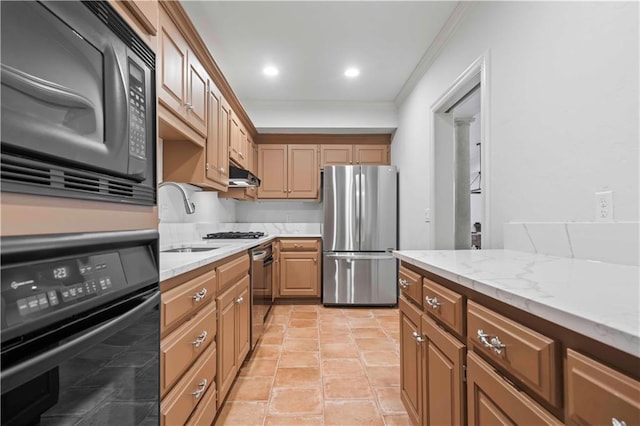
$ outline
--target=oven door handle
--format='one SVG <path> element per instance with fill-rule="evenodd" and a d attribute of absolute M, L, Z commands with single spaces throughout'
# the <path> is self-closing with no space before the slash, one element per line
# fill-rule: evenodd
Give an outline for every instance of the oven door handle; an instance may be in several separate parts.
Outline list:
<path fill-rule="evenodd" d="M 259 261 L 265 259 L 267 255 L 267 251 L 254 251 L 252 254 L 252 260 L 255 261 Z"/>
<path fill-rule="evenodd" d="M 124 314 L 112 319 L 89 332 L 52 349 L 2 371 L 1 380 L 2 393 L 7 392 L 50 370 L 66 360 L 111 336 L 117 332 L 137 322 L 145 314 L 160 303 L 160 291 L 154 291 L 144 302 Z"/>

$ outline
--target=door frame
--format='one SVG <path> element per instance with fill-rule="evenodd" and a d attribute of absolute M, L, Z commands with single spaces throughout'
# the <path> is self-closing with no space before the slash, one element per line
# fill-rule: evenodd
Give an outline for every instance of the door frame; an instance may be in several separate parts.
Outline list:
<path fill-rule="evenodd" d="M 481 130 L 481 168 L 482 178 L 481 182 L 482 202 L 482 248 L 493 248 L 493 241 L 491 240 L 490 189 L 490 130 L 489 126 L 490 120 L 490 83 L 489 79 L 490 63 L 490 50 L 487 50 L 462 72 L 454 81 L 431 106 L 430 119 L 432 126 L 428 142 L 430 179 L 429 202 L 433 216 L 431 223 L 432 232 L 429 233 L 429 243 L 431 248 L 435 248 L 435 230 L 438 224 L 438 215 L 435 206 L 435 182 L 436 174 L 435 165 L 436 129 L 436 115 L 444 113 L 480 82 L 481 106 L 481 114 L 480 118 Z"/>

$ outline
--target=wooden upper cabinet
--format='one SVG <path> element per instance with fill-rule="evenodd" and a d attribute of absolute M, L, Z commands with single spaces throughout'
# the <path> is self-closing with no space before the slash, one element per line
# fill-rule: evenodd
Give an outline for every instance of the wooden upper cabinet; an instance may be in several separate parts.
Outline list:
<path fill-rule="evenodd" d="M 566 392 L 565 403 L 566 409 L 565 420 L 567 424 L 586 425 L 584 424 L 601 425 L 609 424 L 616 425 L 640 425 L 640 382 L 631 378 L 569 348 L 567 352 L 566 375 Z"/>
<path fill-rule="evenodd" d="M 185 110 L 184 103 L 186 97 L 187 75 L 187 58 L 188 46 L 186 41 L 174 23 L 162 7 L 160 10 L 159 61 L 159 68 L 157 73 L 158 85 L 158 100 L 179 115 L 184 115 Z"/>
<path fill-rule="evenodd" d="M 187 94 L 185 102 L 185 112 L 187 121 L 201 134 L 206 135 L 207 131 L 207 109 L 206 107 L 208 99 L 208 83 L 209 77 L 197 57 L 190 51 L 188 51 L 188 69 L 187 76 L 188 80 L 187 89 Z"/>
<path fill-rule="evenodd" d="M 230 110 L 229 119 L 229 159 L 237 165 L 241 165 L 242 161 L 239 154 L 241 150 L 241 137 L 240 128 L 241 124 L 237 116 Z"/>
<path fill-rule="evenodd" d="M 317 145 L 288 145 L 288 198 L 317 198 L 319 194 L 319 190 L 317 164 L 317 154 L 318 150 Z"/>
<path fill-rule="evenodd" d="M 208 112 L 208 128 L 206 150 L 206 178 L 220 185 L 218 189 L 225 190 L 228 186 L 228 122 L 226 122 L 228 116 L 225 112 L 226 102 L 214 85 L 210 81 Z"/>
<path fill-rule="evenodd" d="M 320 146 L 321 167 L 328 165 L 349 165 L 353 164 L 353 145 L 350 144 L 346 145 L 323 145 Z"/>
<path fill-rule="evenodd" d="M 157 34 L 158 22 L 158 4 L 157 0 L 129 0 L 124 2 L 138 20 L 147 33 L 153 35 Z"/>
<path fill-rule="evenodd" d="M 364 165 L 386 165 L 390 164 L 390 145 L 354 145 L 354 160 L 355 164 Z"/>
<path fill-rule="evenodd" d="M 261 180 L 261 184 L 258 190 L 258 198 L 274 198 L 276 199 L 287 198 L 287 145 L 259 145 L 258 150 L 258 170 Z"/>

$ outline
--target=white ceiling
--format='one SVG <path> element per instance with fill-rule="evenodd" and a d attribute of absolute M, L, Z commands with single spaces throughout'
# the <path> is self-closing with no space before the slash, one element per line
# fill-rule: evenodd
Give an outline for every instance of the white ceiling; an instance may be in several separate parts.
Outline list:
<path fill-rule="evenodd" d="M 457 4 L 455 1 L 283 1 L 183 1 L 182 4 L 241 102 L 265 101 L 270 102 L 286 101 L 393 102 Z M 266 78 L 261 71 L 266 64 L 272 64 L 279 68 L 280 74 L 274 78 Z M 343 75 L 347 66 L 357 66 L 361 72 L 359 78 L 349 79 Z"/>

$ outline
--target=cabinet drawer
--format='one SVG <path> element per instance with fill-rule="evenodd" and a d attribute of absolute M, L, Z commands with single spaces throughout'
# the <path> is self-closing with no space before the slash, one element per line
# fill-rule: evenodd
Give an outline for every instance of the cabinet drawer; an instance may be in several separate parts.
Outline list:
<path fill-rule="evenodd" d="M 162 340 L 160 357 L 161 385 L 161 394 L 163 395 L 192 363 L 215 339 L 216 331 L 216 307 L 215 303 L 211 303 L 190 320 L 171 333 L 168 337 Z"/>
<path fill-rule="evenodd" d="M 421 305 L 422 295 L 422 277 L 418 274 L 400 265 L 398 273 L 398 282 L 401 292 L 407 297 L 416 303 Z"/>
<path fill-rule="evenodd" d="M 467 378 L 468 426 L 475 426 L 501 424 L 532 425 L 561 425 L 562 423 L 525 394 L 512 386 L 498 374 L 486 363 L 473 353 L 469 353 L 467 359 L 468 363 Z"/>
<path fill-rule="evenodd" d="M 464 309 L 463 296 L 428 279 L 423 278 L 422 303 L 425 312 L 429 313 L 446 325 L 452 328 L 458 335 L 463 335 L 464 313 Z"/>
<path fill-rule="evenodd" d="M 619 425 L 623 424 L 630 425 L 640 425 L 640 382 L 633 379 L 568 348 L 567 352 L 566 375 L 566 410 L 565 419 L 568 424 L 593 425 L 603 425 L 608 424 Z"/>
<path fill-rule="evenodd" d="M 194 411 L 186 426 L 197 426 L 212 425 L 217 411 L 217 404 L 216 400 L 217 394 L 215 387 L 211 386 L 205 393 L 201 402 Z"/>
<path fill-rule="evenodd" d="M 215 388 L 214 378 L 216 374 L 216 345 L 214 343 L 209 346 L 192 367 L 162 401 L 161 406 L 161 426 L 180 425 L 185 424 L 194 409 L 201 400 L 207 390 Z"/>
<path fill-rule="evenodd" d="M 520 380 L 533 391 L 555 406 L 559 406 L 560 395 L 558 378 L 561 374 L 558 363 L 557 345 L 555 341 L 496 313 L 470 300 L 468 304 L 467 322 L 468 343 L 477 351 L 483 352 L 489 356 L 491 361 L 513 375 Z"/>
<path fill-rule="evenodd" d="M 280 251 L 319 251 L 319 241 L 312 239 L 280 239 Z"/>
<path fill-rule="evenodd" d="M 230 261 L 225 264 L 220 266 L 216 269 L 218 276 L 218 292 L 225 290 L 229 286 L 237 282 L 239 278 L 248 273 L 250 268 L 250 263 L 249 256 L 246 254 L 242 256 Z"/>
<path fill-rule="evenodd" d="M 215 292 L 215 271 L 209 271 L 174 288 L 161 294 L 161 333 L 181 319 L 196 311 L 213 299 Z"/>

